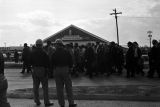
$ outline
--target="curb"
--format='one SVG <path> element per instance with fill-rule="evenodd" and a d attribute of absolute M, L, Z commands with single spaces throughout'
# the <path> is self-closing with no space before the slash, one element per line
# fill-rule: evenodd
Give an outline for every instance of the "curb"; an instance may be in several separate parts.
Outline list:
<path fill-rule="evenodd" d="M 14 63 L 10 64 L 5 64 L 5 66 L 3 67 L 8 68 L 22 68 L 23 64 L 21 63 Z M 149 69 L 149 64 L 147 63 L 144 64 L 144 69 Z"/>
<path fill-rule="evenodd" d="M 24 64 L 6 64 L 5 63 L 4 68 L 22 68 L 22 65 Z"/>
<path fill-rule="evenodd" d="M 145 96 L 147 97 L 141 96 L 118 96 L 114 95 L 116 96 L 112 95 L 100 95 L 96 94 L 98 95 L 94 94 L 96 95 L 74 95 L 74 99 L 77 100 L 111 100 L 126 101 L 145 101 L 156 102 L 160 102 L 160 96 L 156 97 L 149 97 Z M 10 95 L 12 94 L 9 95 L 8 93 L 7 97 L 9 98 L 24 99 L 33 99 L 33 94 L 27 94 L 21 95 L 16 94 L 12 95 L 14 94 Z M 50 95 L 50 99 L 52 99 L 56 100 L 57 98 L 57 96 L 55 94 L 53 95 L 54 94 Z M 40 95 L 40 99 L 43 99 L 42 95 L 41 97 Z M 65 99 L 67 99 L 67 97 L 65 94 Z"/>
<path fill-rule="evenodd" d="M 77 87 L 73 87 L 74 99 L 77 100 L 114 100 L 131 101 L 160 101 L 160 87 L 158 86 L 148 86 L 144 85 L 144 86 L 137 85 L 133 86 L 130 85 L 126 86 L 106 86 L 94 87 L 84 86 L 86 87 L 81 86 Z M 29 99 L 33 99 L 32 87 L 28 89 L 23 89 L 13 90 L 8 92 L 7 95 L 8 98 L 18 98 Z M 50 87 L 49 89 L 49 93 L 50 99 L 57 99 L 55 87 Z M 40 97 L 42 100 L 43 96 L 43 93 L 41 87 L 40 89 Z M 65 92 L 65 99 L 67 99 L 67 96 Z"/>

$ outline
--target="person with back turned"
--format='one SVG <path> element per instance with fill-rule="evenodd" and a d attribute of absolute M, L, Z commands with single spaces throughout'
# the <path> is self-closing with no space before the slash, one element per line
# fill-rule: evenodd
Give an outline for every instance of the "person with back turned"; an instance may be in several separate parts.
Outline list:
<path fill-rule="evenodd" d="M 39 99 L 39 86 L 41 82 L 43 90 L 44 102 L 45 106 L 51 106 L 54 104 L 49 101 L 48 88 L 48 74 L 47 69 L 49 65 L 49 58 L 45 51 L 44 51 L 42 47 L 43 45 L 43 43 L 41 39 L 38 39 L 36 42 L 36 47 L 32 50 L 30 60 L 30 62 L 33 68 L 32 76 L 33 80 L 33 86 L 34 100 L 38 107 L 41 103 Z"/>
<path fill-rule="evenodd" d="M 64 48 L 63 44 L 61 39 L 57 39 L 56 42 L 56 50 L 54 54 L 53 52 L 52 59 L 52 66 L 55 66 L 52 68 L 55 68 L 54 73 L 56 85 L 57 92 L 58 102 L 60 106 L 61 107 L 65 107 L 64 92 L 63 93 L 64 86 L 65 84 L 65 87 L 68 99 L 69 105 L 69 107 L 76 107 L 77 105 L 78 104 L 74 104 L 72 88 L 72 82 L 69 74 L 69 70 L 72 66 L 73 63 L 71 54 Z"/>
<path fill-rule="evenodd" d="M 158 41 L 156 40 L 152 40 L 152 43 L 153 45 L 149 53 L 148 52 L 149 58 L 149 69 L 147 77 L 149 78 L 153 78 L 155 73 L 156 71 L 160 79 L 160 73 L 158 69 L 159 67 L 158 63 L 159 61 L 159 54 Z"/>
<path fill-rule="evenodd" d="M 25 69 L 27 69 L 27 73 L 29 73 L 31 71 L 31 67 L 29 62 L 30 56 L 30 52 L 31 54 L 30 47 L 26 44 L 28 43 L 24 43 L 24 48 L 22 53 L 22 57 L 23 65 L 22 72 L 20 73 L 25 73 Z"/>
<path fill-rule="evenodd" d="M 0 107 L 10 107 L 10 105 L 7 100 L 7 96 L 6 93 L 7 95 L 8 82 L 4 75 L 4 58 L 2 53 L 1 52 L 0 50 Z"/>

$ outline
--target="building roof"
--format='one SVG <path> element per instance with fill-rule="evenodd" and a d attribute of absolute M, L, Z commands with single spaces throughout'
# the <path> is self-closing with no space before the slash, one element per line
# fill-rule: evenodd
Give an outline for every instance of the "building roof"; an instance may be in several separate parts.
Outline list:
<path fill-rule="evenodd" d="M 106 40 L 87 31 L 80 28 L 74 25 L 71 25 L 67 27 L 52 35 L 43 40 L 43 42 L 47 42 L 48 40 L 53 41 L 54 41 L 59 38 L 65 39 L 62 41 L 70 41 L 72 40 L 67 40 L 67 39 L 63 37 L 66 36 L 72 35 L 72 38 L 74 35 L 76 39 L 73 41 L 96 41 L 101 42 L 108 43 L 110 42 Z M 72 30 L 71 33 L 70 35 L 70 30 Z"/>

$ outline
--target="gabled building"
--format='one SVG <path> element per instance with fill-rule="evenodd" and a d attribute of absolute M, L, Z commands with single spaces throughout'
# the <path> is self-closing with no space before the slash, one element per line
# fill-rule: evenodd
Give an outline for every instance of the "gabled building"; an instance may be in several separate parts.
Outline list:
<path fill-rule="evenodd" d="M 84 44 L 84 45 L 88 43 L 94 43 L 99 42 L 108 44 L 110 43 L 106 40 L 87 31 L 84 30 L 74 25 L 71 25 L 67 27 L 58 32 L 43 40 L 44 44 L 45 43 L 48 41 L 55 42 L 56 39 L 62 39 L 64 44 L 73 43 Z"/>

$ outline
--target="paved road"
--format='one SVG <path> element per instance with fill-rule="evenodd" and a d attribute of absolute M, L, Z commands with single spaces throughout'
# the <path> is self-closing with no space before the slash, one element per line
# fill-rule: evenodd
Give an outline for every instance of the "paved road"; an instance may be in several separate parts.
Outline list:
<path fill-rule="evenodd" d="M 118 76 L 114 75 L 110 77 L 106 78 L 107 77 L 99 77 L 91 79 L 87 78 L 88 77 L 81 76 L 77 78 L 72 78 L 73 82 L 73 86 L 110 86 L 119 85 L 123 86 L 128 85 L 145 85 L 160 86 L 160 79 L 156 77 L 153 79 L 149 79 L 145 77 L 142 77 L 138 76 L 134 79 L 129 79 L 125 78 L 125 74 L 121 75 L 123 76 Z M 103 101 L 93 100 L 92 101 L 86 100 L 76 100 L 76 102 L 78 105 L 78 107 L 118 107 L 160 107 L 160 102 L 146 102 L 128 101 L 109 101 L 101 100 Z M 5 69 L 5 73 L 6 77 L 8 80 L 9 88 L 8 86 L 8 91 L 18 89 L 32 88 L 32 79 L 31 74 L 21 74 L 21 69 Z M 33 99 L 13 99 L 9 98 L 8 102 L 9 101 L 11 105 L 11 107 L 36 107 L 36 106 L 33 101 Z M 49 79 L 49 87 L 55 87 L 55 83 L 54 79 Z M 51 100 L 55 103 L 54 107 L 59 107 L 57 101 L 58 100 Z M 43 103 L 40 107 L 44 107 Z"/>
<path fill-rule="evenodd" d="M 131 101 L 102 101 L 94 100 L 90 101 L 86 100 L 77 100 L 74 102 L 78 104 L 78 107 L 160 107 L 160 102 L 137 102 L 133 101 L 135 102 Z M 37 107 L 33 101 L 32 99 L 9 99 L 8 101 L 10 102 L 11 106 L 12 107 Z M 59 107 L 57 100 L 52 101 L 54 100 L 51 101 L 54 102 L 54 106 L 50 106 L 53 107 Z M 42 105 L 38 107 L 44 107 L 43 101 L 41 101 L 42 103 Z M 66 107 L 68 107 L 68 104 L 66 100 Z"/>
<path fill-rule="evenodd" d="M 136 76 L 138 77 L 129 79 L 125 78 L 125 74 L 121 76 L 112 75 L 114 76 L 106 77 L 96 77 L 92 79 L 90 79 L 87 77 L 81 76 L 77 78 L 72 78 L 73 82 L 73 86 L 105 86 L 122 85 L 151 85 L 160 86 L 160 79 L 156 77 L 152 79 L 148 79 L 147 77 Z M 9 84 L 8 90 L 22 89 L 27 88 L 32 88 L 32 79 L 31 74 L 26 74 L 28 73 L 23 74 L 19 73 L 21 72 L 21 69 L 5 69 L 5 75 L 8 80 L 8 84 Z M 54 79 L 49 79 L 49 87 L 55 87 L 55 83 Z"/>
<path fill-rule="evenodd" d="M 114 75 L 112 76 L 107 78 L 105 77 L 99 77 L 91 79 L 87 78 L 88 77 L 81 76 L 77 78 L 72 78 L 73 82 L 73 86 L 104 86 L 125 85 L 145 85 L 160 86 L 160 80 L 159 78 L 149 79 L 145 77 L 142 77 L 138 76 L 134 79 L 129 79 L 125 78 L 125 75 L 119 76 Z M 112 101 L 100 100 L 102 101 L 96 100 L 76 100 L 76 102 L 79 106 L 78 107 L 118 107 L 160 107 L 160 102 L 146 102 L 128 101 Z M 32 78 L 30 74 L 21 74 L 21 69 L 5 69 L 5 73 L 6 77 L 8 80 L 9 86 L 8 91 L 17 89 L 32 88 Z M 11 107 L 36 107 L 36 106 L 33 101 L 33 99 L 13 99 L 9 98 L 9 102 L 11 103 Z M 54 79 L 50 79 L 49 82 L 49 87 L 55 87 L 55 83 Z M 58 100 L 52 100 L 55 104 L 55 106 L 53 107 L 59 107 L 57 101 Z M 40 107 L 44 107 L 43 103 Z M 41 101 L 42 103 L 44 102 L 42 101 Z"/>

